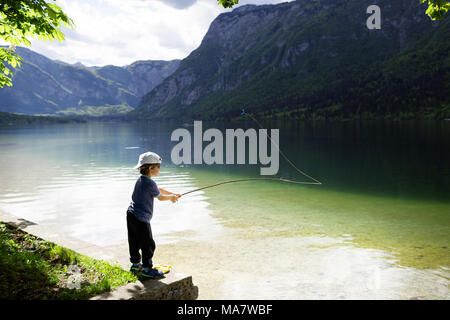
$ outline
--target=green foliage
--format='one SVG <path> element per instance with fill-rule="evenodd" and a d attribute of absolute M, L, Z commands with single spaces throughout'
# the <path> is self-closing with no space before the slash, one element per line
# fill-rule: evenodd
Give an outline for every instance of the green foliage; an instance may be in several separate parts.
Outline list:
<path fill-rule="evenodd" d="M 450 8 L 450 2 L 446 0 L 420 0 L 422 4 L 423 3 L 428 3 L 428 9 L 426 10 L 426 14 L 433 20 L 441 20 Z"/>
<path fill-rule="evenodd" d="M 225 8 L 231 8 L 235 5 L 239 3 L 239 0 L 218 0 L 218 4 L 223 6 Z"/>
<path fill-rule="evenodd" d="M 10 48 L 0 48 L 0 87 L 8 86 L 12 85 L 11 79 L 12 73 L 8 66 L 14 68 L 20 65 L 21 58 L 14 52 L 16 46 L 22 45 L 29 46 L 31 45 L 29 38 L 35 38 L 46 41 L 56 39 L 60 41 L 64 41 L 64 35 L 60 29 L 62 26 L 73 27 L 73 22 L 62 10 L 58 5 L 41 0 L 2 0 L 0 3 L 0 38 L 9 43 Z"/>
<path fill-rule="evenodd" d="M 14 47 L 12 46 L 9 48 L 0 48 L 0 87 L 3 87 L 5 85 L 10 86 L 12 85 L 11 81 L 12 73 L 10 69 L 6 65 L 3 61 L 7 61 L 12 68 L 16 68 L 16 67 L 21 65 L 21 59 L 14 51 Z M 1 24 L 0 20 L 0 35 L 1 33 Z"/>
<path fill-rule="evenodd" d="M 103 261 L 90 258 L 36 237 L 8 224 L 0 223 L 0 299 L 45 299 L 86 299 L 101 293 L 112 290 L 127 283 L 137 281 L 136 275 L 124 270 L 117 264 L 113 265 Z M 69 265 L 75 265 L 80 268 L 80 288 L 68 288 L 68 283 L 72 274 L 69 269 Z"/>

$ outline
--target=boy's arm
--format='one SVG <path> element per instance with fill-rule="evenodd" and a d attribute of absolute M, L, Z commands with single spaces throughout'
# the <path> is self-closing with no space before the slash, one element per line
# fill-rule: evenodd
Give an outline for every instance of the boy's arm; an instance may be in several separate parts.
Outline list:
<path fill-rule="evenodd" d="M 173 193 L 162 188 L 159 188 L 161 194 L 165 196 L 168 195 L 175 195 L 179 197 L 181 197 L 181 194 Z"/>
<path fill-rule="evenodd" d="M 158 200 L 163 201 L 169 200 L 173 202 L 173 203 L 177 201 L 179 197 L 181 197 L 182 196 L 177 194 L 163 195 L 161 191 L 161 193 L 158 197 L 157 196 Z"/>
<path fill-rule="evenodd" d="M 173 193 L 168 191 L 162 188 L 159 188 L 160 191 L 162 195 L 170 195 L 175 193 Z"/>

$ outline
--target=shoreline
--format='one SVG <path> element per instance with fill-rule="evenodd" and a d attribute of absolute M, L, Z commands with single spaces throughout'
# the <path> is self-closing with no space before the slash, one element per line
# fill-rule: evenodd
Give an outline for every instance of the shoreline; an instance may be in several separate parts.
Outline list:
<path fill-rule="evenodd" d="M 217 299 L 223 300 L 236 299 L 278 299 L 295 300 L 302 299 L 362 300 L 383 299 L 406 300 L 413 299 L 427 300 L 450 299 L 449 282 L 444 280 L 444 274 L 440 274 L 435 270 L 420 270 L 398 266 L 393 259 L 381 250 L 357 248 L 341 239 L 314 236 L 296 237 L 270 237 L 262 230 L 233 229 L 224 227 L 216 237 L 211 234 L 207 237 L 192 237 L 192 232 L 178 232 L 178 241 L 162 244 L 157 244 L 154 262 L 172 265 L 175 272 L 182 271 L 192 275 L 192 280 L 199 289 L 198 300 Z M 125 240 L 119 244 L 101 247 L 60 234 L 53 229 L 43 225 L 39 225 L 0 211 L 0 221 L 15 221 L 28 232 L 34 234 L 85 255 L 120 264 L 123 268 L 128 266 L 128 248 Z M 288 253 L 282 248 L 291 248 Z"/>
<path fill-rule="evenodd" d="M 271 237 L 263 236 L 264 230 L 254 230 L 226 228 L 219 236 L 208 239 L 188 239 L 190 235 L 185 239 L 179 233 L 179 241 L 165 244 L 157 244 L 154 260 L 158 263 L 167 263 L 173 265 L 175 270 L 179 269 L 191 274 L 196 285 L 200 288 L 198 299 L 202 300 L 283 299 L 291 300 L 306 299 L 335 299 L 339 300 L 356 299 L 398 299 L 402 300 L 417 299 L 429 300 L 438 299 L 450 299 L 449 282 L 444 280 L 444 272 L 440 273 L 436 270 L 420 270 L 408 267 L 398 266 L 390 254 L 381 250 L 360 248 L 346 242 L 345 238 L 338 239 L 329 237 L 308 236 L 302 237 Z M 114 252 L 127 250 L 126 243 L 107 247 Z"/>
<path fill-rule="evenodd" d="M 198 299 L 265 299 L 335 299 L 339 300 L 354 299 L 398 299 L 402 300 L 415 299 L 450 299 L 448 275 L 448 270 L 421 270 L 397 265 L 392 256 L 382 250 L 355 247 L 347 238 L 335 238 L 324 236 L 268 236 L 266 228 L 235 228 L 225 227 L 223 220 L 220 227 L 206 235 L 191 230 L 175 232 L 176 241 L 158 243 L 158 237 L 155 238 L 157 245 L 153 262 L 172 265 L 175 272 L 182 271 L 193 276 L 192 280 L 199 289 Z M 125 239 L 116 245 L 97 246 L 79 239 L 60 234 L 53 228 L 43 225 L 39 225 L 0 211 L 0 219 L 6 222 L 14 220 L 26 228 L 25 231 L 34 234 L 85 255 L 120 264 L 124 268 L 128 267 L 128 247 Z"/>
<path fill-rule="evenodd" d="M 149 280 L 143 281 L 139 279 L 133 282 L 129 282 L 112 290 L 103 292 L 87 298 L 89 300 L 195 300 L 198 295 L 198 287 L 193 285 L 191 276 L 182 273 L 170 271 L 164 278 L 157 280 Z M 109 250 L 66 235 L 62 235 L 53 229 L 15 216 L 4 212 L 0 210 L 0 221 L 7 225 L 12 226 L 25 233 L 42 240 L 53 243 L 62 248 L 62 250 L 72 251 L 74 255 L 79 256 L 83 259 L 99 260 L 110 264 L 112 269 L 119 267 L 120 273 L 128 272 L 129 262 L 123 256 Z M 130 274 L 130 278 L 136 278 L 135 276 Z M 79 267 L 77 263 L 74 267 Z"/>
<path fill-rule="evenodd" d="M 2 299 L 47 300 L 84 300 L 97 295 L 107 293 L 130 283 L 134 283 L 138 280 L 136 276 L 125 270 L 120 266 L 80 254 L 68 248 L 59 245 L 27 232 L 15 222 L 8 219 L 8 222 L 0 220 L 1 238 L 1 259 L 2 269 L 1 276 L 2 280 L 0 294 Z"/>

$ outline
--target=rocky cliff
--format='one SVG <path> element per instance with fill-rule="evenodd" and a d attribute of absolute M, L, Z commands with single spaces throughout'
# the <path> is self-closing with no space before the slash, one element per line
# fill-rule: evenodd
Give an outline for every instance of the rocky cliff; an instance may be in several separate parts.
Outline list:
<path fill-rule="evenodd" d="M 433 22 L 425 15 L 426 5 L 411 0 L 298 0 L 298 1 L 273 5 L 247 5 L 219 15 L 211 24 L 200 46 L 181 62 L 177 71 L 143 97 L 138 108 L 130 112 L 130 116 L 136 118 L 159 118 L 210 119 L 235 117 L 243 107 L 262 114 L 288 113 L 298 118 L 323 117 L 385 116 L 392 114 L 421 114 L 431 107 L 433 116 L 442 117 L 450 101 L 441 92 L 448 92 L 449 64 L 449 16 L 440 22 Z M 381 29 L 369 30 L 366 25 L 368 6 L 376 4 L 381 8 Z"/>

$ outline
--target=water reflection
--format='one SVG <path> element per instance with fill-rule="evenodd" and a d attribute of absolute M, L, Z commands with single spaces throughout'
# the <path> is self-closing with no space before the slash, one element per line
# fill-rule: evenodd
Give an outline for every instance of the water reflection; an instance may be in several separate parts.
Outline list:
<path fill-rule="evenodd" d="M 66 168 L 56 168 L 53 176 L 49 176 L 49 171 L 44 171 L 46 176 L 41 176 L 43 170 L 35 171 L 35 176 L 21 177 L 22 183 L 30 186 L 29 192 L 9 193 L 2 193 L 0 200 L 2 210 L 36 223 L 55 227 L 61 232 L 97 245 L 110 245 L 118 243 L 126 238 L 125 212 L 130 200 L 133 187 L 138 174 L 133 170 L 127 167 L 103 168 L 92 166 L 88 168 L 73 167 L 70 171 Z M 204 237 L 214 231 L 215 221 L 211 218 L 204 195 L 200 192 L 175 204 L 164 202 L 155 201 L 155 215 L 153 222 L 155 236 L 159 243 L 178 240 L 170 234 L 185 231 L 193 231 L 191 238 Z M 189 172 L 166 171 L 161 171 L 160 176 L 155 179 L 160 187 L 179 192 L 184 192 L 195 188 L 195 179 L 190 176 Z M 37 182 L 34 186 L 29 182 Z M 41 184 L 37 181 L 46 182 Z M 216 228 L 221 229 L 217 224 Z"/>
<path fill-rule="evenodd" d="M 265 128 L 280 128 L 280 147 L 298 167 L 323 182 L 322 186 L 297 186 L 268 181 L 227 185 L 190 194 L 175 204 L 156 201 L 153 228 L 157 241 L 186 270 L 193 266 L 199 270 L 213 270 L 227 280 L 216 284 L 225 298 L 236 292 L 235 298 L 255 298 L 255 292 L 278 292 L 277 298 L 296 298 L 302 292 L 309 292 L 303 298 L 339 298 L 341 291 L 344 298 L 372 297 L 405 298 L 405 292 L 431 297 L 439 296 L 435 291 L 448 285 L 449 252 L 450 210 L 450 149 L 444 147 L 450 143 L 450 123 L 369 123 L 364 125 L 347 123 L 325 124 L 262 122 Z M 176 167 L 170 163 L 170 152 L 175 143 L 170 141 L 170 133 L 183 124 L 162 122 L 139 124 L 109 123 L 95 123 L 0 130 L 0 209 L 25 219 L 50 226 L 70 235 L 98 245 L 110 246 L 126 244 L 125 214 L 138 173 L 132 169 L 140 153 L 154 150 L 164 158 L 161 175 L 155 179 L 160 186 L 179 193 L 225 180 L 258 175 L 260 166 L 238 165 Z M 374 294 L 370 289 L 356 289 L 358 285 L 346 286 L 349 280 L 343 275 L 348 261 L 352 261 L 350 276 L 359 281 L 367 277 L 370 267 L 377 267 L 382 276 L 382 287 L 386 294 Z M 202 128 L 257 128 L 254 123 L 204 123 Z M 303 180 L 282 160 L 279 175 L 296 180 Z M 281 273 L 267 277 L 274 265 L 267 262 L 267 250 L 273 253 L 269 260 L 278 262 Z M 183 261 L 200 253 L 202 265 Z M 419 284 L 423 292 L 411 286 L 412 282 Z M 229 226 L 238 233 L 231 236 Z M 205 278 L 204 285 L 212 281 Z"/>

